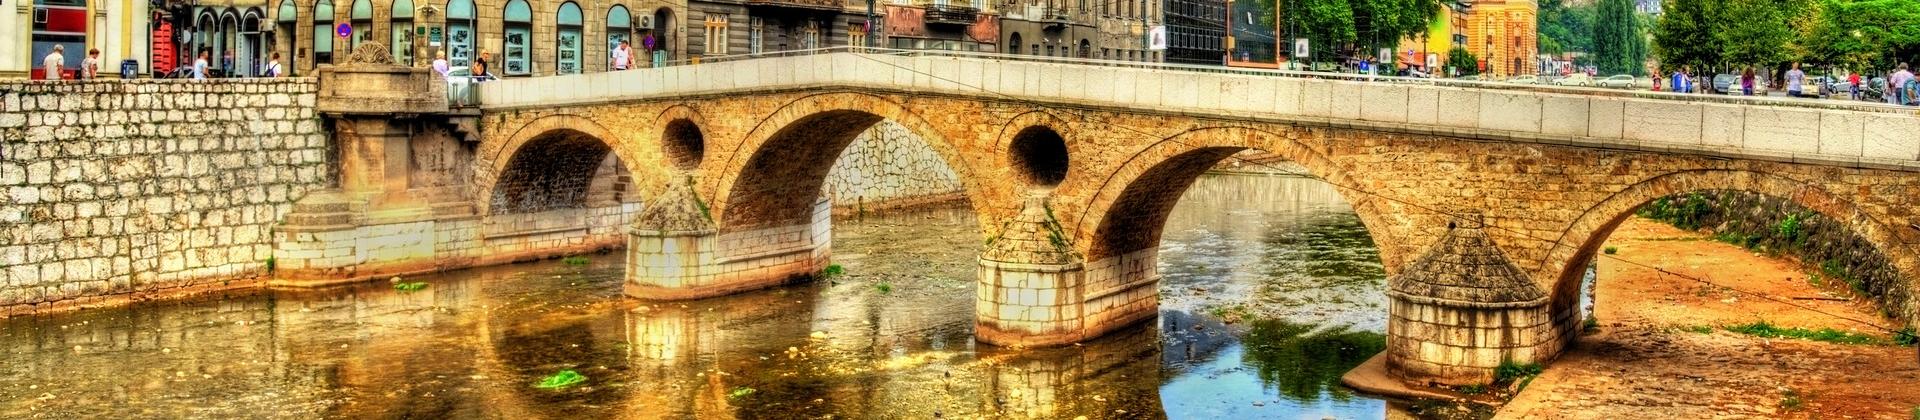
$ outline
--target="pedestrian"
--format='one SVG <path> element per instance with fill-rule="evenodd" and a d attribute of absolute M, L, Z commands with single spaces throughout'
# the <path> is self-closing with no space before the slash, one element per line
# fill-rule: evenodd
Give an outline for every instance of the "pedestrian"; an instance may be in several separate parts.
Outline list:
<path fill-rule="evenodd" d="M 1691 81 L 1689 75 L 1689 68 L 1684 66 L 1679 70 L 1675 71 L 1671 77 L 1671 82 L 1672 86 L 1671 91 L 1675 93 L 1691 93 Z"/>
<path fill-rule="evenodd" d="M 1787 87 L 1788 96 L 1797 98 L 1802 96 L 1805 74 L 1800 68 L 1800 63 L 1795 62 L 1785 76 Z"/>
<path fill-rule="evenodd" d="M 96 48 L 88 50 L 88 56 L 83 62 L 80 70 L 81 76 L 78 78 L 87 79 L 96 79 L 98 76 L 98 69 L 100 61 L 99 57 L 100 51 Z"/>
<path fill-rule="evenodd" d="M 1920 84 L 1920 81 L 1916 81 L 1915 76 L 1909 69 L 1907 63 L 1898 63 L 1896 70 L 1888 79 L 1888 89 L 1893 97 L 1897 98 L 1895 104 L 1900 105 L 1909 105 L 1915 102 L 1914 96 L 1916 88 L 1915 84 Z"/>
<path fill-rule="evenodd" d="M 274 52 L 271 56 L 271 60 L 270 61 L 261 72 L 261 76 L 271 78 L 276 78 L 283 77 L 284 72 L 280 60 L 280 53 Z"/>
<path fill-rule="evenodd" d="M 208 60 L 210 53 L 210 49 L 202 48 L 193 64 L 192 71 L 192 76 L 193 80 L 205 80 L 209 77 L 207 73 L 209 64 Z"/>
<path fill-rule="evenodd" d="M 484 51 L 479 52 L 478 56 L 474 61 L 471 71 L 472 76 L 478 81 L 482 81 L 486 79 L 489 74 L 489 64 L 490 52 Z"/>
<path fill-rule="evenodd" d="M 433 69 L 443 77 L 447 77 L 451 71 L 450 63 L 447 61 L 444 50 L 436 52 L 436 57 L 432 64 Z"/>
<path fill-rule="evenodd" d="M 1848 71 L 1848 81 L 1851 99 L 1857 101 L 1862 99 L 1861 89 L 1862 83 L 1860 75 L 1856 72 Z"/>
<path fill-rule="evenodd" d="M 50 80 L 58 80 L 63 79 L 64 63 L 64 46 L 60 44 L 54 44 L 51 52 L 43 60 L 44 74 L 44 78 Z"/>
<path fill-rule="evenodd" d="M 610 53 L 610 59 L 609 66 L 614 70 L 625 70 L 629 68 L 631 64 L 632 54 L 631 48 L 626 40 L 621 40 L 615 48 Z"/>
<path fill-rule="evenodd" d="M 1755 85 L 1755 73 L 1752 67 L 1748 66 L 1743 72 L 1740 78 L 1742 93 L 1745 96 L 1752 96 Z"/>
<path fill-rule="evenodd" d="M 230 78 L 235 76 L 235 72 L 233 71 L 235 62 L 234 51 L 231 49 L 226 49 L 221 62 L 220 70 L 222 71 L 221 77 Z"/>

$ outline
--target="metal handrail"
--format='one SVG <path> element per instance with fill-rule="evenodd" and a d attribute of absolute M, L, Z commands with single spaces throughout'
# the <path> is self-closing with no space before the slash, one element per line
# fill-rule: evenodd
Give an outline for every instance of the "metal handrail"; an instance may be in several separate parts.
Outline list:
<path fill-rule="evenodd" d="M 1857 101 L 1814 102 L 1800 99 L 1675 93 L 1667 91 L 1650 91 L 1547 85 L 1526 85 L 1500 82 L 1435 78 L 1426 78 L 1278 69 L 1268 69 L 1173 63 L 1125 61 L 1103 59 L 942 50 L 915 50 L 850 46 L 831 47 L 750 54 L 738 54 L 667 61 L 665 67 L 731 62 L 757 59 L 839 53 L 849 53 L 909 57 L 938 57 L 1076 65 L 1270 77 L 1335 80 L 1423 86 L 1453 87 L 1513 91 L 1524 91 L 1592 96 L 1624 97 L 1666 100 L 1789 106 L 1809 108 L 1848 109 L 1873 111 L 1912 110 L 1912 107 Z"/>

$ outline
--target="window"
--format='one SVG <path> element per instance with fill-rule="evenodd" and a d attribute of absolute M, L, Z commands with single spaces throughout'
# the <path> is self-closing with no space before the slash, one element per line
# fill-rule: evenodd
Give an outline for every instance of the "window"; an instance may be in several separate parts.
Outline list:
<path fill-rule="evenodd" d="M 373 41 L 372 6 L 370 0 L 354 0 L 351 7 L 350 19 L 351 33 L 348 44 L 348 53 L 362 43 Z"/>
<path fill-rule="evenodd" d="M 639 58 L 639 49 L 631 44 L 632 34 L 632 19 L 630 11 L 622 5 L 615 5 L 610 8 L 607 17 L 607 51 L 611 52 L 617 48 L 621 42 L 629 42 L 630 55 L 628 65 L 633 66 Z M 608 56 L 610 65 L 612 61 L 612 56 Z M 613 70 L 610 66 L 608 70 Z"/>
<path fill-rule="evenodd" d="M 415 29 L 413 21 L 415 9 L 412 0 L 393 0 L 391 8 L 391 17 L 390 21 L 391 33 L 390 47 L 396 64 L 412 67 L 415 63 L 414 33 Z"/>
<path fill-rule="evenodd" d="M 313 30 L 313 45 L 314 59 L 316 63 L 332 63 L 333 41 L 334 37 L 331 24 L 334 19 L 333 7 L 330 0 L 318 0 L 314 7 Z"/>
<path fill-rule="evenodd" d="M 575 3 L 570 1 L 561 4 L 556 15 L 556 74 L 577 74 L 581 72 L 582 52 L 582 32 L 583 18 L 581 8 Z"/>
<path fill-rule="evenodd" d="M 762 18 L 756 17 L 751 17 L 749 27 L 749 54 L 760 54 L 764 52 L 763 40 L 764 36 L 764 22 Z"/>
<path fill-rule="evenodd" d="M 728 33 L 728 17 L 724 15 L 707 15 L 705 22 L 705 54 L 712 55 L 727 55 Z"/>
<path fill-rule="evenodd" d="M 475 55 L 474 46 L 475 8 L 473 0 L 450 0 L 447 6 L 447 25 L 446 42 L 450 66 L 469 66 Z"/>
<path fill-rule="evenodd" d="M 848 29 L 848 46 L 862 47 L 866 46 L 867 35 L 863 24 L 851 24 Z"/>
<path fill-rule="evenodd" d="M 279 32 L 285 34 L 288 38 L 283 45 L 294 46 L 296 37 L 295 30 L 298 18 L 296 6 L 292 0 L 282 0 L 276 14 L 276 21 L 278 22 Z M 282 66 L 285 74 L 291 76 L 295 74 L 295 67 L 293 58 L 294 50 L 290 49 L 283 56 Z"/>
<path fill-rule="evenodd" d="M 530 58 L 531 19 L 532 17 L 531 8 L 525 0 L 510 0 L 506 5 L 504 12 L 503 21 L 505 30 L 504 37 L 503 66 L 505 75 L 527 75 L 532 73 Z"/>
<path fill-rule="evenodd" d="M 800 43 L 800 49 L 807 50 L 819 48 L 820 46 L 819 40 L 820 36 L 820 24 L 816 21 L 808 20 L 804 26 Z"/>

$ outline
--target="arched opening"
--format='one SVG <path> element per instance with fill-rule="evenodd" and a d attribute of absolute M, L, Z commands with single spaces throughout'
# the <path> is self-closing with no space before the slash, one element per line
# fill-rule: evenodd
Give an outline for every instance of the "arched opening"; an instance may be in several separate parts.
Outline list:
<path fill-rule="evenodd" d="M 556 22 L 556 74 L 578 74 L 582 71 L 583 53 L 582 33 L 583 15 L 580 6 L 576 3 L 569 1 L 561 4 L 555 16 Z"/>
<path fill-rule="evenodd" d="M 1090 57 L 1091 45 L 1089 40 L 1085 39 L 1081 39 L 1076 52 L 1078 58 L 1086 59 Z"/>
<path fill-rule="evenodd" d="M 656 10 L 653 15 L 652 28 L 653 45 L 650 52 L 656 52 L 654 59 L 657 65 L 660 61 L 670 61 L 675 59 L 675 45 L 673 38 L 677 27 L 672 9 L 663 7 Z"/>
<path fill-rule="evenodd" d="M 298 70 L 296 49 L 298 45 L 297 38 L 297 30 L 298 12 L 293 0 L 282 0 L 279 5 L 275 17 L 277 25 L 275 51 L 282 54 L 282 66 L 288 76 L 297 75 Z"/>
<path fill-rule="evenodd" d="M 475 29 L 475 6 L 473 0 L 450 0 L 446 6 L 446 42 L 447 56 L 451 66 L 462 67 L 469 66 L 475 57 L 475 45 L 476 40 Z"/>
<path fill-rule="evenodd" d="M 705 149 L 704 145 L 705 139 L 697 124 L 691 120 L 682 118 L 669 122 L 662 137 L 664 142 L 662 146 L 667 155 L 668 161 L 678 169 L 685 170 L 692 170 L 698 167 L 704 159 Z"/>
<path fill-rule="evenodd" d="M 349 23 L 351 32 L 346 50 L 349 54 L 362 43 L 374 41 L 373 8 L 371 0 L 354 0 L 351 6 L 350 19 Z"/>
<path fill-rule="evenodd" d="M 390 7 L 390 34 L 389 47 L 396 64 L 407 66 L 415 66 L 414 25 L 415 6 L 412 0 L 393 0 Z"/>
<path fill-rule="evenodd" d="M 1010 54 L 1017 55 L 1022 54 L 1022 48 L 1023 42 L 1021 34 L 1017 32 L 1013 32 L 1008 38 L 1009 52 Z"/>
<path fill-rule="evenodd" d="M 884 118 L 874 114 L 850 110 L 836 110 L 809 115 L 780 129 L 750 157 L 728 196 L 728 206 L 720 223 L 721 230 L 743 230 L 804 224 L 811 220 L 813 207 L 833 162 L 859 134 Z"/>
<path fill-rule="evenodd" d="M 1009 146 L 1008 158 L 1017 175 L 1027 186 L 1036 188 L 1053 187 L 1065 180 L 1069 169 L 1069 157 L 1065 142 L 1061 135 L 1050 127 L 1036 125 L 1023 129 L 1015 135 Z"/>
<path fill-rule="evenodd" d="M 530 252 L 542 255 L 561 255 L 620 246 L 625 241 L 624 228 L 640 209 L 641 197 L 629 166 L 594 129 L 561 127 L 534 134 L 525 140 L 511 143 L 504 164 L 499 164 L 493 184 L 486 190 L 487 210 L 482 233 L 487 247 L 497 249 L 504 257 L 489 258 L 518 258 Z"/>
<path fill-rule="evenodd" d="M 504 74 L 511 76 L 532 74 L 532 10 L 527 0 L 510 0 L 504 7 L 502 20 L 504 29 L 502 59 Z"/>
<path fill-rule="evenodd" d="M 267 50 L 263 33 L 262 12 L 259 8 L 250 8 L 243 15 L 240 26 L 240 34 L 241 46 L 238 53 L 239 57 L 237 66 L 246 78 L 260 76 L 270 54 Z"/>
<path fill-rule="evenodd" d="M 333 41 L 335 37 L 332 25 L 335 18 L 333 3 L 329 0 L 317 0 L 313 9 L 312 32 L 312 48 L 315 66 L 333 63 Z"/>
<path fill-rule="evenodd" d="M 246 64 L 243 47 L 241 43 L 242 38 L 239 14 L 233 9 L 227 9 L 221 13 L 221 29 L 218 35 L 219 46 L 213 54 L 216 61 L 212 64 L 219 67 L 222 77 L 239 77 L 246 76 Z"/>
<path fill-rule="evenodd" d="M 632 48 L 633 30 L 632 16 L 629 10 L 625 6 L 616 4 L 609 8 L 606 19 L 607 49 L 612 55 L 624 43 L 628 44 L 627 57 L 609 57 L 607 66 L 605 70 L 610 71 L 619 68 L 633 68 L 634 63 L 641 58 Z"/>
<path fill-rule="evenodd" d="M 212 10 L 204 10 L 196 19 L 187 57 L 183 62 L 190 68 L 203 52 L 208 54 L 208 68 L 209 73 L 219 70 L 218 40 L 220 39 L 219 22 L 217 15 Z"/>

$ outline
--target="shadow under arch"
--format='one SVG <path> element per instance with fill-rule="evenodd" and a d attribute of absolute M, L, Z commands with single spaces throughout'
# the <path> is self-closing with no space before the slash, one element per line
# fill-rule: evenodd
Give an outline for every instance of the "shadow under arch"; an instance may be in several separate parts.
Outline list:
<path fill-rule="evenodd" d="M 1384 251 L 1398 245 L 1399 241 L 1383 228 L 1376 198 L 1348 189 L 1354 183 L 1344 170 L 1321 153 L 1281 133 L 1239 126 L 1198 127 L 1169 137 L 1142 149 L 1105 178 L 1077 223 L 1073 236 L 1089 262 L 1158 248 L 1167 217 L 1182 195 L 1198 177 L 1238 152 L 1251 149 L 1264 151 L 1305 168 L 1307 174 L 1333 184 L 1342 199 L 1350 203 L 1376 244 Z M 1390 275 L 1402 264 L 1398 257 L 1383 251 L 1381 255 Z"/>
<path fill-rule="evenodd" d="M 615 157 L 613 163 L 633 179 L 666 179 L 667 174 L 656 165 L 639 165 L 623 138 L 591 119 L 579 115 L 561 114 L 541 117 L 523 124 L 494 150 L 481 152 L 476 156 L 475 205 L 480 214 L 500 214 L 516 209 L 510 205 L 502 209 L 502 204 L 521 203 L 583 203 L 585 191 L 591 186 L 594 173 L 610 154 Z M 552 185 L 563 189 L 525 190 L 529 183 Z M 641 197 L 621 197 L 621 200 L 637 200 Z M 544 210 L 524 207 L 517 210 Z"/>
<path fill-rule="evenodd" d="M 974 162 L 966 158 L 948 138 L 917 113 L 894 101 L 871 94 L 840 92 L 805 96 L 787 103 L 757 124 L 723 162 L 714 162 L 703 165 L 719 171 L 717 181 L 704 186 L 712 200 L 713 218 L 722 233 L 805 224 L 810 220 L 814 201 L 821 195 L 822 186 L 837 159 L 858 135 L 883 120 L 891 120 L 915 134 L 953 170 L 973 211 L 981 218 L 981 226 L 986 226 L 986 201 L 980 198 L 981 188 L 973 170 Z"/>
<path fill-rule="evenodd" d="M 1536 272 L 1550 280 L 1551 310 L 1557 317 L 1569 312 L 1578 301 L 1578 292 L 1586 263 L 1592 259 L 1617 227 L 1644 205 L 1659 198 L 1692 192 L 1711 191 L 1740 191 L 1786 199 L 1851 227 L 1852 231 L 1885 254 L 1892 265 L 1910 280 L 1909 290 L 1920 290 L 1920 258 L 1916 258 L 1913 248 L 1901 241 L 1892 227 L 1858 205 L 1817 185 L 1779 175 L 1745 170 L 1703 169 L 1682 171 L 1655 176 L 1631 185 L 1588 208 L 1561 234 Z M 1917 304 L 1911 297 L 1900 312 L 1910 324 L 1920 319 L 1915 312 Z"/>

